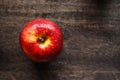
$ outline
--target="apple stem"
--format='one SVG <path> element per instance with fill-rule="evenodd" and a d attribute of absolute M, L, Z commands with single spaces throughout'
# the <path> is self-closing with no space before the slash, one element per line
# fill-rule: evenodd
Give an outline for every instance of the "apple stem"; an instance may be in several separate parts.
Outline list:
<path fill-rule="evenodd" d="M 38 37 L 38 38 L 37 42 L 40 43 L 44 43 L 44 42 L 46 38 L 44 37 Z"/>

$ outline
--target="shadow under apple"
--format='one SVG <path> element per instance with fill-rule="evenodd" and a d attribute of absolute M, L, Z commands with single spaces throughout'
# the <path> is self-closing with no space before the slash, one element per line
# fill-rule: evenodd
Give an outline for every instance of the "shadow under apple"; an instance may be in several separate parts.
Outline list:
<path fill-rule="evenodd" d="M 35 80 L 49 80 L 47 79 L 52 80 L 58 80 L 59 78 L 57 71 L 59 71 L 58 68 L 60 69 L 63 67 L 61 66 L 58 67 L 54 64 L 56 64 L 55 60 L 51 62 L 41 63 L 33 63 L 33 67 L 35 72 L 34 76 L 35 74 L 35 77 L 36 75 Z"/>

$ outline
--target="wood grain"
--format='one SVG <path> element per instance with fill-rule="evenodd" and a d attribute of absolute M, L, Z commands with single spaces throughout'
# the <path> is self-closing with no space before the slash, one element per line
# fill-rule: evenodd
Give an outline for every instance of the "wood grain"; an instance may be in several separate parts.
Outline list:
<path fill-rule="evenodd" d="M 119 80 L 120 68 L 120 16 L 119 18 L 120 12 L 120 8 L 119 10 L 120 4 L 119 6 L 120 2 L 119 0 L 100 0 L 102 1 L 94 0 L 13 0 L 0 0 L 0 80 Z M 26 23 L 35 18 L 44 18 L 49 19 L 55 22 L 59 25 L 62 30 L 64 38 L 64 42 L 63 49 L 61 53 L 54 61 L 47 63 L 38 64 L 33 62 L 26 57 L 20 47 L 19 42 L 19 36 L 20 32 Z"/>

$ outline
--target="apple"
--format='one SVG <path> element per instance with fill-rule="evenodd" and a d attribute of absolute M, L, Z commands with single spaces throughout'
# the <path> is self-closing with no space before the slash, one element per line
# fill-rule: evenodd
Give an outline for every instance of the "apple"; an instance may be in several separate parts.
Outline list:
<path fill-rule="evenodd" d="M 41 18 L 36 18 L 38 19 L 35 19 L 27 23 L 23 29 L 20 34 L 20 38 L 19 39 L 20 45 L 24 53 L 32 60 L 36 62 L 47 62 L 53 60 L 59 53 L 60 55 L 61 49 L 62 51 L 63 39 L 62 32 L 59 26 L 53 22 L 49 20 Z"/>

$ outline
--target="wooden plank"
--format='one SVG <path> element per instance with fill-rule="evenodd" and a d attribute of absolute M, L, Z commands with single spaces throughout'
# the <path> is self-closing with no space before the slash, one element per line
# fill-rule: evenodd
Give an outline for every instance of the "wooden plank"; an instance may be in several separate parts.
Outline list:
<path fill-rule="evenodd" d="M 32 0 L 34 1 L 28 0 L 13 0 L 15 1 L 9 0 L 0 0 L 0 80 L 36 80 L 92 80 L 105 80 L 109 79 L 114 80 L 119 80 L 119 76 L 120 66 L 120 24 L 120 11 L 119 7 L 120 1 L 118 0 L 103 0 L 99 1 L 93 0 Z M 54 61 L 49 63 L 39 64 L 33 62 L 26 57 L 20 47 L 19 42 L 19 36 L 20 32 L 26 23 L 35 18 L 46 18 L 51 20 L 55 22 L 59 25 L 62 30 L 64 38 L 64 42 L 63 49 L 61 53 Z"/>

